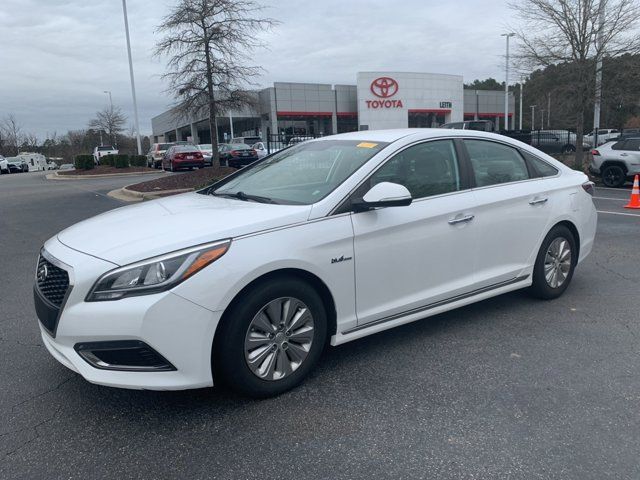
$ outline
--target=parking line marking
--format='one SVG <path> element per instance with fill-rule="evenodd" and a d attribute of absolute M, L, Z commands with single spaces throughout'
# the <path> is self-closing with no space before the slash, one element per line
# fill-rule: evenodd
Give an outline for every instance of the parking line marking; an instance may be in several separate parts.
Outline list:
<path fill-rule="evenodd" d="M 598 213 L 602 213 L 609 214 L 627 216 L 640 217 L 640 214 L 625 213 L 621 212 L 603 211 L 597 210 Z"/>

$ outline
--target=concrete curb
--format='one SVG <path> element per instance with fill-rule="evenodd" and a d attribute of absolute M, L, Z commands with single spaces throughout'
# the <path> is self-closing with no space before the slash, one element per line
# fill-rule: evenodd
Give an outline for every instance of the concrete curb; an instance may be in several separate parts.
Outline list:
<path fill-rule="evenodd" d="M 85 175 L 58 175 L 58 172 L 51 173 L 46 175 L 47 180 L 70 180 L 103 178 L 114 177 L 122 177 L 140 175 L 145 175 L 163 173 L 165 172 L 161 170 L 155 170 L 157 171 L 145 172 L 131 172 L 121 173 L 107 174 Z"/>
<path fill-rule="evenodd" d="M 107 195 L 122 201 L 129 202 L 137 202 L 159 198 L 164 196 L 189 192 L 194 190 L 194 188 L 166 190 L 159 190 L 151 192 L 139 192 L 123 187 L 123 188 L 112 190 Z"/>

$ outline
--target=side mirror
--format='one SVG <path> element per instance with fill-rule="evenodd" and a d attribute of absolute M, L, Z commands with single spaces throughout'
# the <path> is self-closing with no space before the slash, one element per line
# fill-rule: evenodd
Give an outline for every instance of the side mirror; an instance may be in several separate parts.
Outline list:
<path fill-rule="evenodd" d="M 352 201 L 353 210 L 357 212 L 366 211 L 376 208 L 407 206 L 412 203 L 412 197 L 408 189 L 404 186 L 399 184 L 388 182 L 381 182 L 372 187 L 361 199 L 356 199 Z"/>

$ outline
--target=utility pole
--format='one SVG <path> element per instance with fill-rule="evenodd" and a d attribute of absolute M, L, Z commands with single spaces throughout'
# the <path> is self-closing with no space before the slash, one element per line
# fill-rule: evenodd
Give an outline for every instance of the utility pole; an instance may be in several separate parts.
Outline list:
<path fill-rule="evenodd" d="M 505 105 L 504 110 L 504 114 L 505 130 L 509 130 L 509 98 L 508 94 L 509 74 L 509 39 L 517 34 L 513 33 L 506 33 L 500 35 L 506 37 L 506 54 L 505 77 L 505 99 L 504 103 Z"/>
<path fill-rule="evenodd" d="M 138 155 L 142 155 L 142 149 L 140 135 L 137 104 L 133 69 L 130 42 L 129 30 L 126 4 L 126 0 L 122 0 L 124 19 L 126 38 L 129 66 L 134 112 L 134 117 L 136 133 Z"/>
<path fill-rule="evenodd" d="M 597 34 L 596 51 L 597 56 L 596 69 L 595 99 L 594 104 L 594 130 L 600 127 L 601 100 L 602 92 L 602 64 L 603 52 L 601 49 L 605 18 L 605 6 L 606 0 L 600 0 L 598 9 L 599 19 L 599 26 Z"/>
<path fill-rule="evenodd" d="M 551 94 L 549 91 L 548 96 L 548 100 L 547 119 L 547 128 L 550 128 L 551 125 L 550 120 L 551 102 Z"/>
<path fill-rule="evenodd" d="M 545 110 L 543 109 L 541 109 L 541 130 L 544 130 L 544 118 Z"/>

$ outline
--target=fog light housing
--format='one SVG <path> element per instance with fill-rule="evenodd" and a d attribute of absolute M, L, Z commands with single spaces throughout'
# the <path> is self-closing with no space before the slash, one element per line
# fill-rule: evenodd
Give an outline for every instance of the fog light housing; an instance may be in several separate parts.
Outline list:
<path fill-rule="evenodd" d="M 116 341 L 88 342 L 79 343 L 74 346 L 75 351 L 88 363 L 95 368 L 106 370 L 152 372 L 165 371 L 173 371 L 178 370 L 160 354 L 144 342 L 136 340 L 120 340 Z"/>

